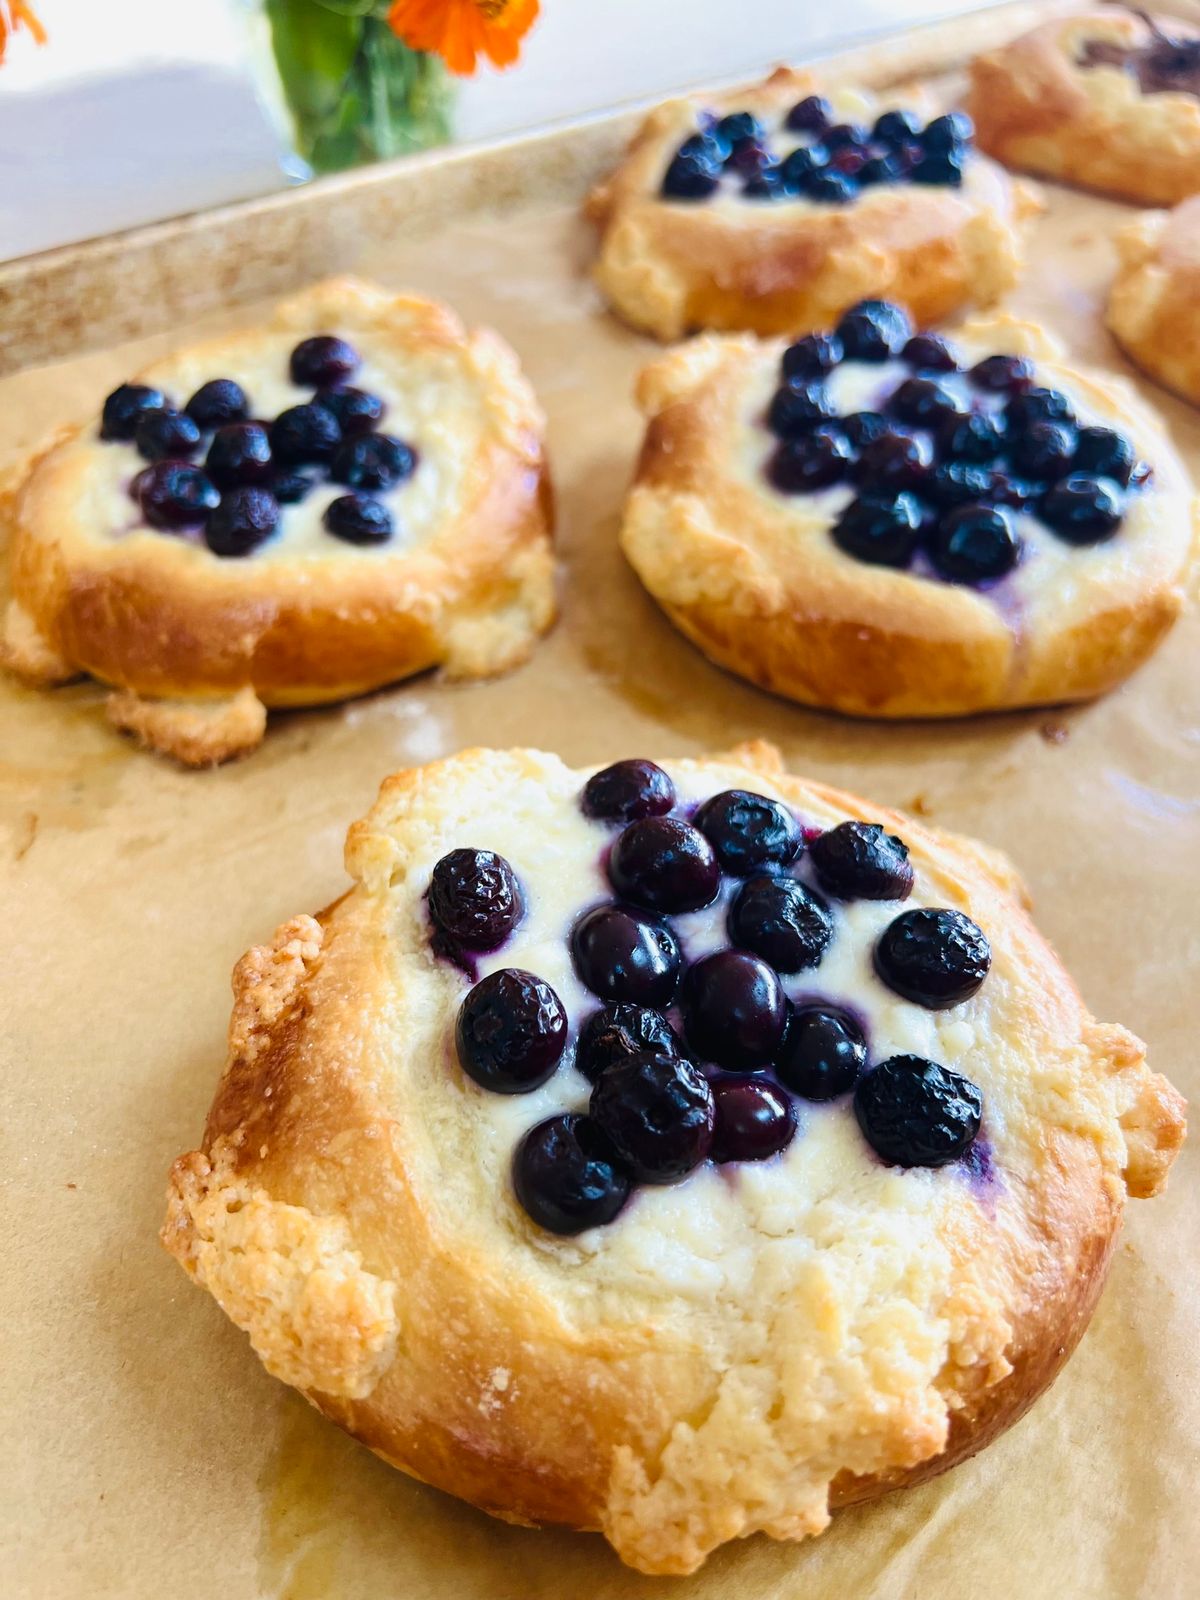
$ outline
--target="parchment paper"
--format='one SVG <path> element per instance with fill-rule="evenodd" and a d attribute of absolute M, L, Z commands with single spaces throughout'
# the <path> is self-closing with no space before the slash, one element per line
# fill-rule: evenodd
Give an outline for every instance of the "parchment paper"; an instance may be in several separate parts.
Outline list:
<path fill-rule="evenodd" d="M 1064 1377 L 1020 1425 L 981 1457 L 933 1484 L 839 1516 L 824 1537 L 798 1548 L 756 1538 L 720 1551 L 693 1580 L 650 1580 L 623 1569 L 599 1537 L 511 1529 L 386 1468 L 263 1372 L 244 1339 L 156 1245 L 167 1165 L 197 1139 L 222 1059 L 232 962 L 290 913 L 324 906 L 343 889 L 342 838 L 387 771 L 477 742 L 538 744 L 572 761 L 696 752 L 757 734 L 778 742 L 790 766 L 991 841 L 1011 853 L 1033 888 L 1040 920 L 1098 1012 L 1143 1034 L 1158 1068 L 1200 1099 L 1195 1033 L 1200 875 L 1200 692 L 1196 619 L 1185 620 L 1135 680 L 1095 706 L 932 726 L 856 724 L 779 702 L 710 667 L 660 616 L 617 554 L 614 531 L 640 431 L 630 397 L 633 374 L 652 348 L 604 314 L 583 273 L 591 242 L 573 215 L 522 212 L 509 223 L 464 222 L 419 245 L 399 242 L 356 263 L 386 283 L 436 293 L 500 329 L 520 352 L 547 409 L 561 513 L 564 617 L 527 668 L 497 683 L 455 688 L 427 678 L 334 710 L 276 718 L 260 753 L 214 773 L 190 774 L 131 748 L 105 726 L 95 685 L 42 693 L 0 684 L 4 939 L 0 984 L 4 1068 L 2 1113 L 4 1398 L 1 1591 L 18 1597 L 283 1596 L 303 1600 L 613 1600 L 662 1594 L 689 1600 L 855 1600 L 912 1595 L 928 1600 L 1160 1600 L 1199 1592 L 1196 1153 L 1185 1148 L 1164 1199 L 1133 1206 L 1102 1309 Z M 1016 303 L 1046 317 L 1086 360 L 1122 365 L 1099 325 L 1099 298 L 1114 261 L 1106 236 L 1123 209 L 1059 194 L 1035 234 L 1032 269 Z M 0 386 L 0 466 L 61 418 L 94 414 L 106 390 L 172 341 L 161 338 L 11 378 Z M 1159 395 L 1176 440 L 1200 462 L 1200 418 Z"/>

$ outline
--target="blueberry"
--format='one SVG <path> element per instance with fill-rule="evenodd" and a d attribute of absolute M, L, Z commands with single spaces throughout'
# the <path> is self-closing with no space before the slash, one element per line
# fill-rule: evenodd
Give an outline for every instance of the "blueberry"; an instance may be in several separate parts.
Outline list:
<path fill-rule="evenodd" d="M 519 1202 L 534 1222 L 547 1231 L 567 1237 L 614 1220 L 630 1194 L 631 1181 L 620 1167 L 614 1150 L 593 1120 L 577 1113 L 565 1113 L 549 1118 L 528 1131 L 517 1146 L 513 1162 L 513 1186 Z"/>
<path fill-rule="evenodd" d="M 719 171 L 708 161 L 677 154 L 668 165 L 662 181 L 661 192 L 664 197 L 672 199 L 693 200 L 706 198 L 716 190 L 719 184 Z"/>
<path fill-rule="evenodd" d="M 1128 486 L 1136 463 L 1136 455 L 1132 444 L 1115 430 L 1098 426 L 1085 426 L 1078 430 L 1073 467 L 1073 471 L 1095 477 L 1108 477 L 1123 487 Z"/>
<path fill-rule="evenodd" d="M 771 483 L 783 493 L 811 493 L 834 484 L 844 477 L 853 459 L 853 451 L 843 431 L 835 426 L 823 425 L 800 437 L 782 440 L 771 458 L 767 471 Z"/>
<path fill-rule="evenodd" d="M 947 509 L 982 500 L 992 495 L 997 483 L 997 475 L 991 468 L 951 459 L 936 466 L 922 487 L 924 495 L 936 506 Z"/>
<path fill-rule="evenodd" d="M 894 426 L 879 412 L 863 411 L 850 414 L 841 419 L 840 426 L 853 447 L 860 450 L 875 439 L 894 431 Z"/>
<path fill-rule="evenodd" d="M 715 1103 L 715 1127 L 711 1153 L 717 1163 L 764 1160 L 776 1155 L 790 1144 L 796 1132 L 796 1116 L 790 1098 L 777 1087 L 767 1082 L 727 1079 L 713 1084 Z"/>
<path fill-rule="evenodd" d="M 858 180 L 870 159 L 869 151 L 864 147 L 852 144 L 845 144 L 839 148 L 835 148 L 830 152 L 827 163 L 827 168 Z"/>
<path fill-rule="evenodd" d="M 891 184 L 897 182 L 906 175 L 908 168 L 898 153 L 893 150 L 884 154 L 867 156 L 857 170 L 855 175 L 860 186 L 866 187 L 878 184 Z"/>
<path fill-rule="evenodd" d="M 902 356 L 906 363 L 919 371 L 928 372 L 955 372 L 959 370 L 959 361 L 954 351 L 944 338 L 930 333 L 916 333 L 903 347 Z"/>
<path fill-rule="evenodd" d="M 601 999 L 658 1007 L 669 1004 L 677 985 L 681 960 L 679 945 L 669 927 L 651 915 L 618 905 L 602 905 L 584 914 L 575 924 L 570 935 L 573 960 L 581 981 Z"/>
<path fill-rule="evenodd" d="M 360 365 L 360 358 L 352 346 L 342 339 L 327 335 L 319 335 L 301 341 L 293 350 L 290 359 L 290 376 L 295 384 L 316 389 L 346 382 L 351 378 Z"/>
<path fill-rule="evenodd" d="M 842 346 L 836 335 L 829 333 L 810 333 L 787 347 L 784 351 L 781 364 L 784 381 L 790 384 L 824 377 L 838 365 L 842 358 Z"/>
<path fill-rule="evenodd" d="M 935 567 L 946 578 L 954 582 L 977 583 L 1001 577 L 1017 565 L 1019 546 L 1009 513 L 1001 508 L 978 503 L 969 503 L 949 511 L 940 518 L 930 542 L 930 553 Z"/>
<path fill-rule="evenodd" d="M 863 447 L 853 474 L 855 481 L 865 489 L 882 492 L 922 488 L 932 466 L 932 452 L 926 440 L 897 431 L 882 434 Z"/>
<path fill-rule="evenodd" d="M 709 955 L 694 963 L 686 972 L 680 993 L 687 1043 L 698 1056 L 733 1071 L 753 1071 L 769 1064 L 783 1037 L 788 1005 L 774 968 L 747 951 L 727 949 Z"/>
<path fill-rule="evenodd" d="M 541 1086 L 555 1072 L 567 1040 L 567 1017 L 561 1002 L 552 987 L 532 973 L 516 968 L 504 968 L 490 974 L 472 988 L 459 1009 L 456 1027 L 456 1047 L 459 1061 L 465 1073 L 483 1088 L 502 1094 L 526 1093 Z"/>
<path fill-rule="evenodd" d="M 632 903 L 660 913 L 677 913 L 700 909 L 715 900 L 720 884 L 720 870 L 711 844 L 697 828 L 679 819 L 665 816 L 649 816 L 630 823 L 617 838 L 609 855 L 608 874 L 618 894 Z"/>
<path fill-rule="evenodd" d="M 920 141 L 926 150 L 932 152 L 942 152 L 951 151 L 969 141 L 974 136 L 974 127 L 970 117 L 964 111 L 955 111 L 938 117 L 928 124 L 920 135 Z"/>
<path fill-rule="evenodd" d="M 830 150 L 853 146 L 866 145 L 870 137 L 867 129 L 860 124 L 848 122 L 830 125 L 822 137 Z"/>
<path fill-rule="evenodd" d="M 217 488 L 201 469 L 189 463 L 166 460 L 155 463 L 139 472 L 132 482 L 131 491 L 147 523 L 158 530 L 174 530 L 202 524 L 219 503 L 220 497 Z"/>
<path fill-rule="evenodd" d="M 785 191 L 792 194 L 807 193 L 814 178 L 823 171 L 829 154 L 821 143 L 798 147 L 785 156 L 780 166 L 780 178 Z"/>
<path fill-rule="evenodd" d="M 846 1093 L 853 1088 L 866 1062 L 867 1051 L 863 1034 L 855 1021 L 844 1013 L 824 1007 L 808 1006 L 796 1009 L 789 1020 L 782 1048 L 775 1063 L 776 1074 L 789 1089 L 811 1101 L 827 1101 Z"/>
<path fill-rule="evenodd" d="M 331 412 L 337 419 L 344 438 L 351 438 L 371 431 L 378 426 L 386 410 L 384 402 L 378 397 L 353 386 L 321 388 L 314 397 L 315 402 Z"/>
<path fill-rule="evenodd" d="M 1010 451 L 1010 463 L 1018 474 L 1046 481 L 1056 480 L 1070 472 L 1076 445 L 1076 430 L 1067 423 L 1043 420 L 1032 422 L 1014 437 Z"/>
<path fill-rule="evenodd" d="M 247 486 L 228 490 L 222 495 L 220 504 L 209 517 L 205 531 L 205 541 L 209 549 L 218 556 L 233 557 L 245 555 L 262 543 L 275 531 L 279 518 L 279 505 L 274 495 L 264 488 Z"/>
<path fill-rule="evenodd" d="M 1015 437 L 1020 431 L 1035 422 L 1048 421 L 1075 423 L 1074 413 L 1068 398 L 1059 391 L 1040 386 L 1033 386 L 1017 392 L 1010 397 L 1005 406 L 1005 415 L 1010 435 Z"/>
<path fill-rule="evenodd" d="M 937 447 L 943 459 L 972 464 L 993 462 L 1005 447 L 1006 435 L 1002 422 L 994 413 L 972 412 L 964 416 L 952 416 L 947 418 L 938 430 Z"/>
<path fill-rule="evenodd" d="M 639 1183 L 666 1183 L 683 1177 L 708 1156 L 712 1145 L 716 1107 L 711 1086 L 699 1069 L 686 1059 L 664 1054 L 644 1052 L 612 1065 L 594 1085 L 589 1106 L 592 1118 L 614 1148 L 619 1159 Z"/>
<path fill-rule="evenodd" d="M 323 406 L 312 403 L 287 408 L 270 424 L 269 437 L 272 452 L 282 462 L 291 465 L 329 462 L 342 438 L 341 430 L 335 415 Z"/>
<path fill-rule="evenodd" d="M 884 931 L 875 948 L 875 968 L 882 981 L 896 994 L 932 1010 L 947 1009 L 969 998 L 981 986 L 990 968 L 991 953 L 989 943 L 979 926 L 962 912 L 945 909 L 914 909 L 899 914 Z"/>
<path fill-rule="evenodd" d="M 1016 355 L 995 354 L 980 360 L 970 371 L 969 376 L 976 386 L 988 392 L 999 393 L 1012 393 L 1026 389 L 1031 385 L 1034 374 L 1033 363 L 1026 358 Z"/>
<path fill-rule="evenodd" d="M 1074 545 L 1094 544 L 1111 536 L 1119 526 L 1123 513 L 1123 499 L 1120 491 L 1111 480 L 1073 473 L 1053 486 L 1040 501 L 1039 512 L 1041 518 L 1060 538 Z"/>
<path fill-rule="evenodd" d="M 804 191 L 811 200 L 828 204 L 845 204 L 853 200 L 858 191 L 858 185 L 852 177 L 834 169 L 827 168 L 813 174 Z"/>
<path fill-rule="evenodd" d="M 710 133 L 700 132 L 687 137 L 679 146 L 676 154 L 686 160 L 708 166 L 715 170 L 721 166 L 730 153 L 731 145 L 725 140 Z"/>
<path fill-rule="evenodd" d="M 342 441 L 335 451 L 329 473 L 333 481 L 358 489 L 376 491 L 388 489 L 410 476 L 416 465 L 415 452 L 404 442 L 390 435 L 379 433 L 370 433 Z"/>
<path fill-rule="evenodd" d="M 890 1057 L 859 1080 L 854 1097 L 855 1116 L 869 1145 L 887 1164 L 905 1167 L 940 1167 L 965 1153 L 979 1131 L 982 1109 L 982 1093 L 973 1082 L 952 1070 L 911 1054 Z"/>
<path fill-rule="evenodd" d="M 822 133 L 830 124 L 833 114 L 832 108 L 828 100 L 819 95 L 810 95 L 800 101 L 790 109 L 785 120 L 785 125 L 790 131 Z"/>
<path fill-rule="evenodd" d="M 123 384 L 109 394 L 104 403 L 100 433 L 103 439 L 113 441 L 128 441 L 133 439 L 138 422 L 144 413 L 166 408 L 167 402 L 163 392 L 156 388 L 134 384 Z"/>
<path fill-rule="evenodd" d="M 613 764 L 594 774 L 588 781 L 583 791 L 581 805 L 584 815 L 598 820 L 625 824 L 645 817 L 665 815 L 673 809 L 676 799 L 675 788 L 669 775 L 655 763 L 642 759 L 626 759 Z"/>
<path fill-rule="evenodd" d="M 793 438 L 836 416 L 836 408 L 824 387 L 819 383 L 811 381 L 784 384 L 774 394 L 767 413 L 767 427 L 777 435 L 784 438 Z"/>
<path fill-rule="evenodd" d="M 928 153 L 911 168 L 910 178 L 913 182 L 928 185 L 959 187 L 963 181 L 963 168 L 961 156 L 952 151 Z"/>
<path fill-rule="evenodd" d="M 912 376 L 901 382 L 891 396 L 888 405 L 888 410 L 902 422 L 913 426 L 934 428 L 948 419 L 964 416 L 963 402 L 950 386 L 939 378 L 924 376 Z"/>
<path fill-rule="evenodd" d="M 323 523 L 326 531 L 346 542 L 362 545 L 384 543 L 390 538 L 394 530 L 391 514 L 381 502 L 361 492 L 353 492 L 331 501 L 324 512 Z"/>
<path fill-rule="evenodd" d="M 986 494 L 995 502 L 1019 510 L 1029 509 L 1043 493 L 1042 486 L 995 468 L 991 475 L 991 484 Z"/>
<path fill-rule="evenodd" d="M 907 492 L 867 491 L 859 495 L 844 511 L 831 532 L 835 543 L 848 554 L 866 562 L 902 568 L 908 565 L 916 548 L 922 524 L 920 503 Z"/>
<path fill-rule="evenodd" d="M 765 135 L 765 130 L 757 118 L 751 113 L 743 111 L 725 115 L 716 122 L 713 132 L 717 138 L 723 140 L 731 147 L 746 142 L 761 141 Z"/>
<path fill-rule="evenodd" d="M 824 900 L 793 878 L 762 875 L 750 878 L 740 888 L 731 905 L 727 925 L 731 942 L 769 962 L 777 971 L 788 974 L 810 970 L 819 964 L 833 937 L 833 920 Z"/>
<path fill-rule="evenodd" d="M 742 790 L 728 790 L 716 794 L 703 803 L 695 814 L 694 823 L 710 842 L 723 872 L 740 877 L 771 868 L 781 868 L 792 862 L 804 847 L 802 833 L 792 813 L 780 803 L 767 797 Z"/>
<path fill-rule="evenodd" d="M 300 471 L 284 470 L 275 474 L 271 483 L 271 487 L 277 501 L 281 504 L 295 504 L 305 499 L 315 486 L 313 478 Z"/>
<path fill-rule="evenodd" d="M 871 138 L 878 143 L 902 145 L 918 137 L 921 131 L 920 120 L 910 111 L 901 109 L 887 110 L 877 118 L 872 130 Z"/>
<path fill-rule="evenodd" d="M 521 921 L 525 908 L 524 896 L 512 866 L 502 855 L 487 849 L 460 846 L 440 858 L 433 869 L 428 890 L 429 916 L 441 940 L 451 951 L 489 952 L 501 946 Z"/>
<path fill-rule="evenodd" d="M 650 1007 L 626 1003 L 611 1003 L 590 1014 L 580 1031 L 575 1056 L 575 1066 L 590 1081 L 595 1082 L 604 1070 L 629 1056 L 648 1051 L 671 1055 L 683 1055 L 681 1042 L 661 1012 Z"/>
<path fill-rule="evenodd" d="M 841 318 L 836 331 L 842 341 L 846 359 L 876 362 L 885 361 L 902 350 L 914 331 L 906 313 L 897 305 L 881 300 L 865 300 L 850 308 Z"/>
<path fill-rule="evenodd" d="M 262 423 L 241 421 L 222 425 L 215 434 L 210 444 L 206 460 L 206 469 L 214 481 L 223 488 L 247 484 L 266 484 L 272 476 L 272 455 L 267 430 Z"/>
<path fill-rule="evenodd" d="M 886 831 L 881 825 L 859 821 L 846 821 L 820 834 L 809 846 L 809 856 L 821 887 L 835 897 L 843 900 L 864 899 L 881 901 L 906 899 L 912 890 L 914 877 L 907 847 L 899 837 Z"/>
<path fill-rule="evenodd" d="M 188 457 L 199 447 L 201 430 L 189 415 L 166 408 L 147 410 L 138 419 L 134 436 L 137 451 L 147 462 L 169 458 L 180 459 Z"/>
<path fill-rule="evenodd" d="M 781 167 L 777 165 L 765 165 L 746 176 L 741 192 L 745 198 L 765 200 L 774 200 L 785 197 L 785 187 Z"/>
<path fill-rule="evenodd" d="M 185 408 L 188 414 L 201 429 L 212 431 L 226 424 L 246 419 L 249 412 L 249 401 L 243 388 L 232 379 L 218 378 L 204 383 L 189 399 Z"/>

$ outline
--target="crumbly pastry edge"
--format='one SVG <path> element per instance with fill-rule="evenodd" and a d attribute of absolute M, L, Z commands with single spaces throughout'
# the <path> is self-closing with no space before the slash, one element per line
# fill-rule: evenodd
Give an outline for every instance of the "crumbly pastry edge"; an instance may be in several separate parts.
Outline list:
<path fill-rule="evenodd" d="M 1148 376 L 1193 406 L 1200 406 L 1200 210 L 1199 195 L 1172 211 L 1148 211 L 1123 226 L 1115 236 L 1118 264 L 1106 307 L 1106 325 L 1126 356 Z"/>
<path fill-rule="evenodd" d="M 147 746 L 191 766 L 209 765 L 254 749 L 265 732 L 267 708 L 324 704 L 351 697 L 439 665 L 453 679 L 492 676 L 523 664 L 556 615 L 552 492 L 544 445 L 544 416 L 511 348 L 490 329 L 467 330 L 449 306 L 415 296 L 391 294 L 359 279 L 322 280 L 279 304 L 267 331 L 282 342 L 324 320 L 359 336 L 454 350 L 474 376 L 488 426 L 456 516 L 419 550 L 343 566 L 332 580 L 325 571 L 319 593 L 293 569 L 181 570 L 155 542 L 130 556 L 69 552 L 56 532 L 61 498 L 71 494 L 81 466 L 65 452 L 93 423 L 62 429 L 12 473 L 0 509 L 11 591 L 0 632 L 0 664 L 28 684 L 45 687 L 88 673 L 111 687 L 108 719 Z M 217 337 L 201 344 L 219 364 L 228 340 Z"/>
<path fill-rule="evenodd" d="M 1182 1098 L 1146 1066 L 1144 1047 L 1122 1028 L 1093 1022 L 1021 908 L 1022 890 L 1009 864 L 991 851 L 837 792 L 786 777 L 772 748 L 754 743 L 727 757 L 803 806 L 806 796 L 902 830 L 937 875 L 989 898 L 1079 1022 L 1079 1047 L 1110 1086 L 1113 1127 L 1067 1121 L 1046 1139 L 1043 1180 L 1030 1220 L 1042 1264 L 1012 1305 L 996 1299 L 1006 1265 L 992 1283 L 963 1280 L 955 1355 L 921 1402 L 879 1422 L 880 1438 L 852 1464 L 823 1463 L 824 1487 L 766 1512 L 756 1477 L 775 1463 L 750 1373 L 707 1388 L 696 1412 L 661 1415 L 661 1388 L 687 1388 L 691 1365 L 668 1347 L 656 1371 L 653 1327 L 645 1328 L 635 1360 L 610 1328 L 581 1336 L 497 1282 L 469 1238 L 440 1259 L 371 1089 L 368 1062 L 322 1014 L 350 970 L 371 990 L 379 971 L 378 924 L 359 920 L 365 902 L 386 902 L 395 858 L 388 829 L 422 788 L 449 772 L 460 783 L 491 770 L 497 754 L 478 750 L 387 780 L 372 816 L 351 830 L 347 858 L 360 884 L 319 918 L 296 916 L 237 964 L 227 1067 L 200 1147 L 174 1164 L 162 1243 L 247 1334 L 265 1366 L 392 1464 L 507 1520 L 602 1530 L 625 1561 L 649 1573 L 688 1573 L 720 1542 L 760 1530 L 790 1540 L 820 1532 L 833 1508 L 932 1476 L 975 1452 L 1014 1421 L 1047 1386 L 1080 1337 L 1102 1288 L 1125 1196 L 1157 1193 L 1184 1136 Z M 397 1208 L 402 1259 L 373 1259 L 371 1219 L 380 1206 Z"/>

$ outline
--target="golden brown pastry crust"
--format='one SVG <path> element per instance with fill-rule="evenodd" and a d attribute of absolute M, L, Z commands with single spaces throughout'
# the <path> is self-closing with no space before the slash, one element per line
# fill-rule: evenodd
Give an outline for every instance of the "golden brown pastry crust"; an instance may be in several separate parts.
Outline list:
<path fill-rule="evenodd" d="M 986 927 L 993 946 L 993 998 L 972 1024 L 986 1035 L 986 1093 L 1003 1099 L 999 1197 L 982 1204 L 960 1189 L 927 1244 L 902 1270 L 889 1253 L 889 1211 L 828 1212 L 807 1224 L 817 1258 L 790 1264 L 777 1224 L 750 1244 L 762 1267 L 750 1294 L 664 1288 L 674 1257 L 657 1258 L 650 1278 L 603 1254 L 637 1218 L 621 1216 L 591 1255 L 539 1232 L 515 1206 L 485 1144 L 458 1146 L 465 1103 L 429 1040 L 449 1026 L 462 982 L 428 960 L 422 902 L 426 863 L 470 835 L 498 794 L 527 815 L 531 858 L 555 807 L 574 804 L 583 777 L 534 752 L 473 751 L 387 780 L 372 815 L 351 830 L 346 857 L 357 886 L 319 918 L 296 917 L 237 965 L 228 1061 L 200 1146 L 172 1169 L 163 1244 L 246 1332 L 265 1365 L 392 1464 L 507 1520 L 602 1530 L 625 1560 L 647 1572 L 687 1573 L 719 1542 L 758 1530 L 792 1540 L 820 1531 L 835 1507 L 920 1480 L 970 1455 L 1019 1416 L 1050 1381 L 1082 1332 L 1102 1286 L 1126 1195 L 1156 1192 L 1184 1135 L 1182 1099 L 1146 1066 L 1143 1046 L 1121 1028 L 1096 1023 L 1026 914 L 1013 870 L 988 850 L 785 773 L 771 747 L 753 744 L 724 757 L 670 764 L 675 776 L 720 787 L 734 781 L 780 796 L 809 818 L 864 817 L 900 831 L 911 849 L 920 891 L 967 910 Z M 890 1209 L 899 1193 L 924 1194 L 922 1175 L 901 1175 L 868 1192 Z M 865 1305 L 877 1250 L 887 1282 Z M 699 1241 L 695 1272 L 711 1266 Z M 927 1266 L 944 1253 L 942 1278 Z"/>
<path fill-rule="evenodd" d="M 882 186 L 847 206 L 819 206 L 802 202 L 693 204 L 663 201 L 657 190 L 671 151 L 694 127 L 696 102 L 681 100 L 662 105 L 647 118 L 616 171 L 590 196 L 589 213 L 602 232 L 595 279 L 624 319 L 666 341 L 697 329 L 799 332 L 830 325 L 853 302 L 876 295 L 901 302 L 921 325 L 939 322 L 968 305 L 991 305 L 1015 283 L 1023 260 L 1018 222 L 1035 203 L 986 158 L 973 158 L 962 190 L 915 185 Z M 775 115 L 818 86 L 812 75 L 780 68 L 761 85 L 717 99 L 717 107 Z"/>
<path fill-rule="evenodd" d="M 1134 498 L 1117 538 L 1086 550 L 1050 549 L 1049 556 L 1069 562 L 1065 581 L 1029 579 L 1018 605 L 1007 610 L 974 589 L 859 561 L 839 551 L 805 497 L 783 497 L 770 490 L 760 470 L 772 444 L 765 429 L 750 430 L 756 457 L 736 455 L 749 391 L 777 368 L 784 342 L 708 336 L 682 346 L 643 369 L 637 395 L 649 424 L 619 536 L 628 559 L 671 620 L 714 661 L 769 690 L 809 704 L 867 717 L 938 717 L 1089 698 L 1112 688 L 1145 660 L 1180 613 L 1194 538 L 1194 505 L 1185 472 L 1156 418 L 1120 380 L 1071 370 L 1045 331 L 1005 316 L 967 324 L 954 337 L 973 359 L 1000 350 L 1035 356 L 1045 381 L 1074 393 L 1100 419 L 1126 432 L 1156 469 L 1151 489 Z"/>
<path fill-rule="evenodd" d="M 1171 205 L 1200 190 L 1200 98 L 1179 92 L 1143 94 L 1134 78 L 1116 66 L 1081 67 L 1077 61 L 1082 44 L 1091 38 L 1125 44 L 1148 40 L 1149 32 L 1143 20 L 1115 8 L 1046 22 L 1008 44 L 977 57 L 971 64 L 967 107 L 975 122 L 978 145 L 1007 166 L 1145 205 Z M 1164 19 L 1173 34 L 1191 35 L 1194 31 L 1172 18 Z"/>
<path fill-rule="evenodd" d="M 265 728 L 265 708 L 321 704 L 353 696 L 440 664 L 455 677 L 485 676 L 519 665 L 554 618 L 552 508 L 543 440 L 544 417 L 511 349 L 489 329 L 468 332 L 444 305 L 346 279 L 323 282 L 283 303 L 264 327 L 180 351 L 140 375 L 183 400 L 190 385 L 218 373 L 286 372 L 287 355 L 299 336 L 334 329 L 358 344 L 367 360 L 385 358 L 423 377 L 437 397 L 426 420 L 419 469 L 452 478 L 419 541 L 403 541 L 404 492 L 397 499 L 402 535 L 388 548 L 362 552 L 326 535 L 322 547 L 290 555 L 267 546 L 244 559 L 220 559 L 196 543 L 143 530 L 115 539 L 102 523 L 109 504 L 94 486 L 105 451 L 90 422 L 66 431 L 33 459 L 7 504 L 12 595 L 0 644 L 2 663 L 30 683 L 51 684 L 85 672 L 115 687 L 110 720 L 187 764 L 207 764 L 254 747 Z"/>
<path fill-rule="evenodd" d="M 1127 225 L 1115 236 L 1120 261 L 1107 306 L 1107 325 L 1126 354 L 1145 372 L 1191 404 L 1200 406 L 1200 198 L 1184 201 L 1173 212 L 1148 212 Z"/>

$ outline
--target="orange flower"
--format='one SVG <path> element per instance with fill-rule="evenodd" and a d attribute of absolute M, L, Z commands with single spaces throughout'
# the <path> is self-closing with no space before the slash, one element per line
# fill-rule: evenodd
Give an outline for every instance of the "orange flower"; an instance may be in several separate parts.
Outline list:
<path fill-rule="evenodd" d="M 473 75 L 478 54 L 485 54 L 495 66 L 503 68 L 517 61 L 521 40 L 538 16 L 540 0 L 394 0 L 388 19 L 393 30 L 411 49 L 438 53 L 452 72 L 462 75 Z"/>
<path fill-rule="evenodd" d="M 27 0 L 0 0 L 0 64 L 2 64 L 10 34 L 14 34 L 24 26 L 39 45 L 46 41 L 45 30 Z"/>

